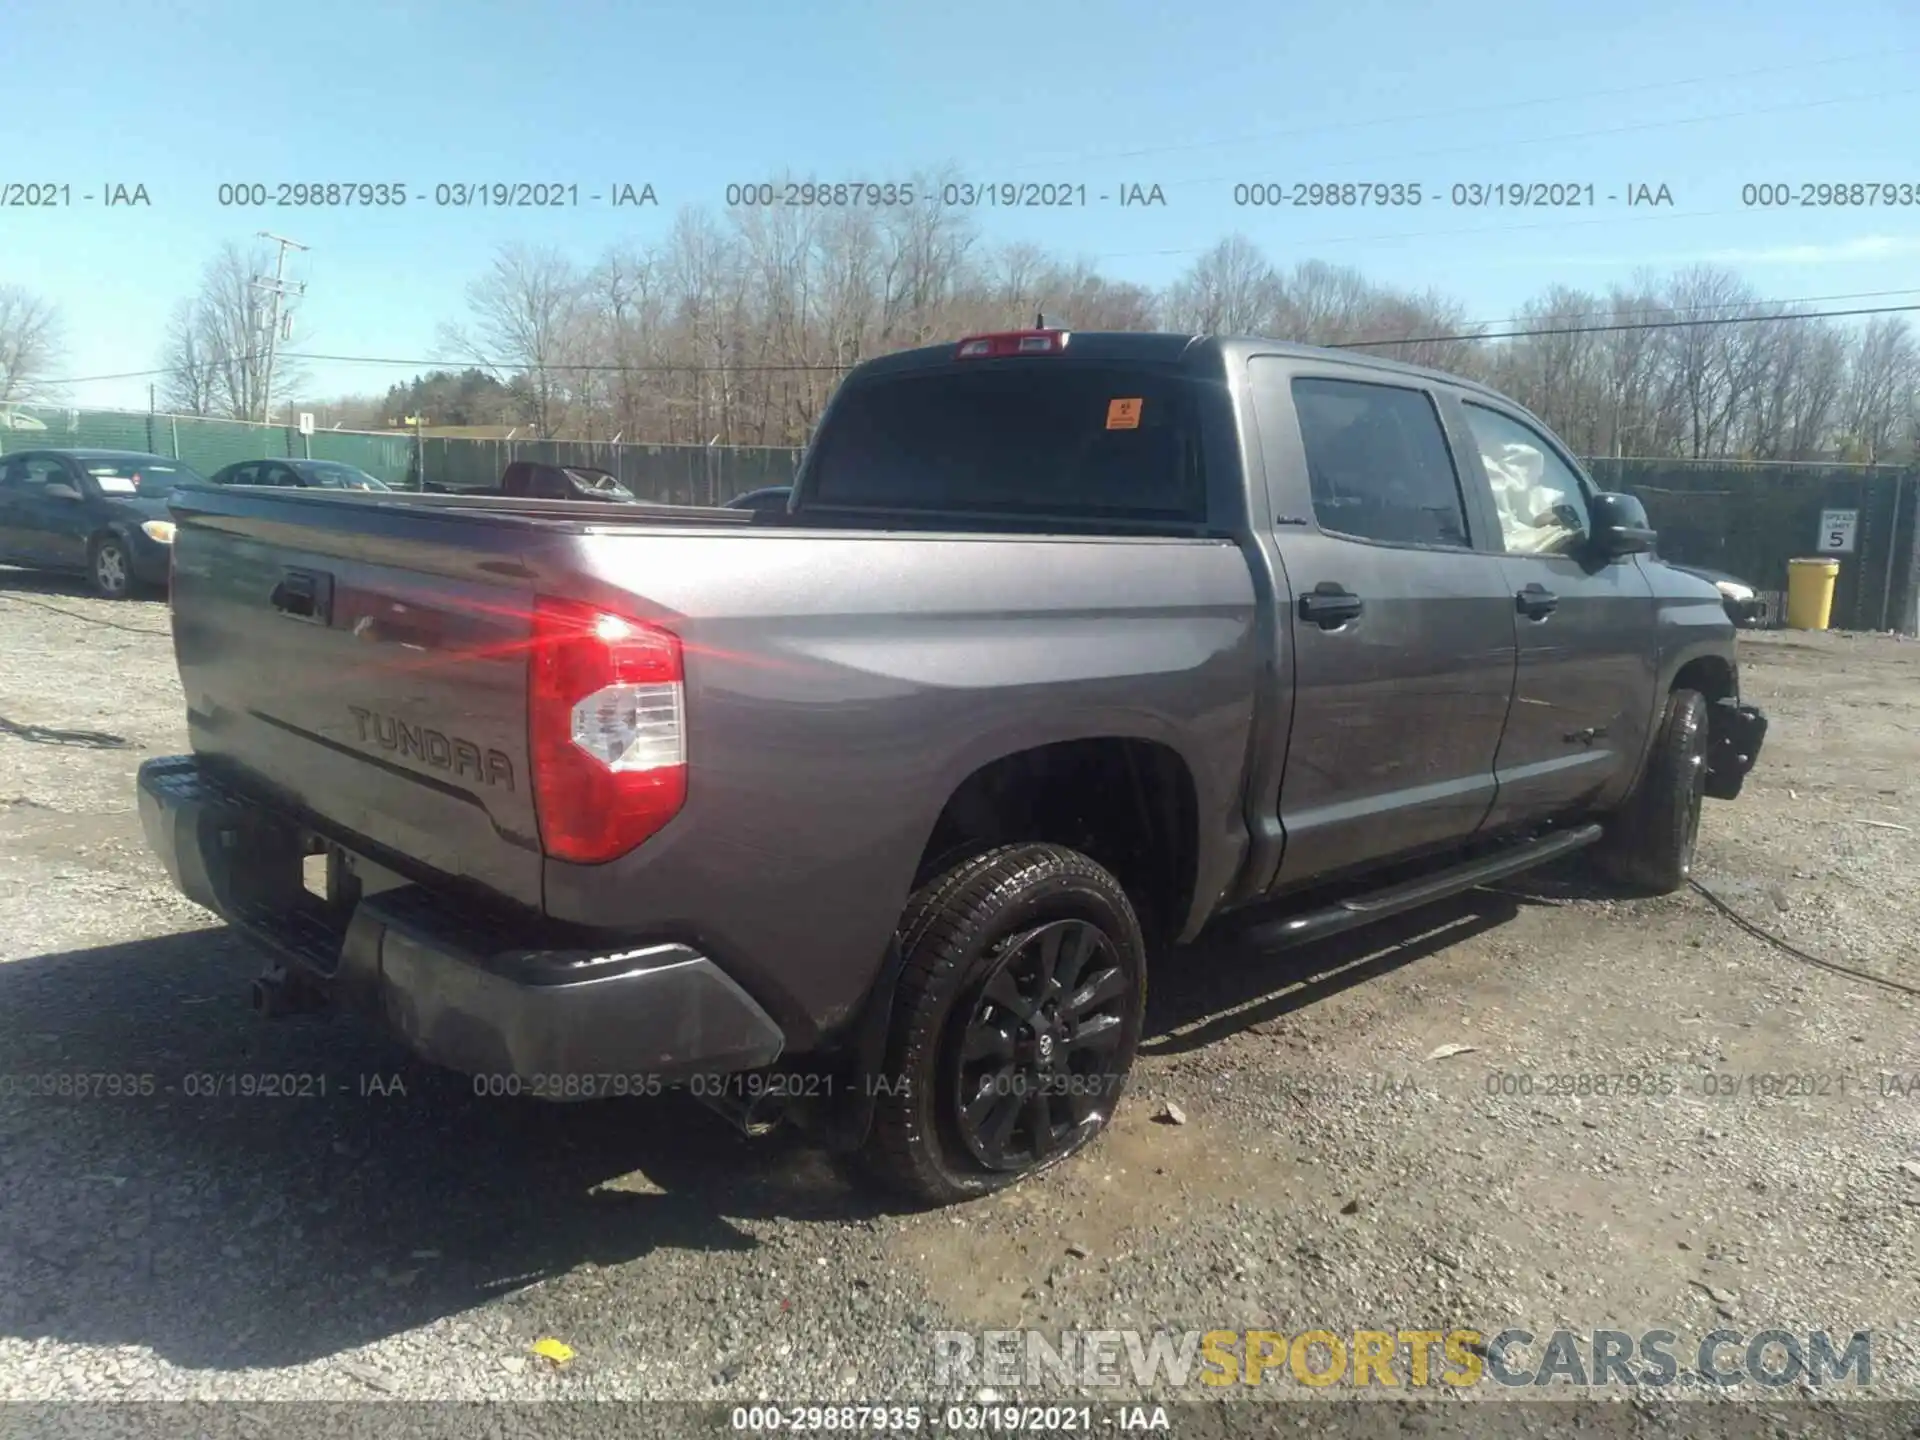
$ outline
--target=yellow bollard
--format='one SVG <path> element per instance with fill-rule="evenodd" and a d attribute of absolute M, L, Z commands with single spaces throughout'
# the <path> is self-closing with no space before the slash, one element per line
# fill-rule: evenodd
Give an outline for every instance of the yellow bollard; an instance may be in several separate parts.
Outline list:
<path fill-rule="evenodd" d="M 1787 624 L 1789 628 L 1804 630 L 1826 630 L 1829 626 L 1831 610 L 1840 562 L 1830 558 L 1796 558 L 1789 561 L 1787 608 Z"/>

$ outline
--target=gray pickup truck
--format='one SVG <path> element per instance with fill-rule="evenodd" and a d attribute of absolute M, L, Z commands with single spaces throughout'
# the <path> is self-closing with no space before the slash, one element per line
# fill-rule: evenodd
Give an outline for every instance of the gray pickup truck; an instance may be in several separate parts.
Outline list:
<path fill-rule="evenodd" d="M 777 526 L 738 510 L 533 499 L 186 487 L 174 493 L 172 624 L 194 753 L 143 764 L 138 797 L 146 835 L 181 890 L 272 952 L 255 1001 L 268 1014 L 323 1006 L 383 1019 L 421 1056 L 472 1075 L 483 1091 L 573 1099 L 685 1086 L 748 1130 L 795 1118 L 915 1198 L 944 1203 L 1000 1187 L 1075 1152 L 1113 1115 L 1140 1038 L 1149 962 L 1229 913 L 1270 941 L 1319 937 L 1587 848 L 1608 877 L 1650 891 L 1687 879 L 1704 795 L 1733 798 L 1761 745 L 1765 718 L 1739 700 L 1733 629 L 1712 585 L 1659 564 L 1638 502 L 1598 491 L 1540 422 L 1497 394 L 1445 374 L 1269 341 L 1033 329 L 892 354 L 857 367 L 832 399 Z"/>

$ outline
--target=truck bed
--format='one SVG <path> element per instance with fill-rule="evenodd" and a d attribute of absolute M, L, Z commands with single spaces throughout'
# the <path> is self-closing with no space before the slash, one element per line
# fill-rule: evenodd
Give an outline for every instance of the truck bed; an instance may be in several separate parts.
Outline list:
<path fill-rule="evenodd" d="M 471 497 L 369 496 L 230 489 L 177 494 L 173 624 L 194 752 L 227 782 L 304 819 L 315 832 L 429 887 L 611 935 L 687 939 L 722 957 L 799 1042 L 854 1006 L 846 955 L 877 968 L 904 893 L 946 799 L 970 772 L 1042 731 L 1050 739 L 1121 734 L 1177 750 L 1193 775 L 1201 822 L 1224 841 L 1195 909 L 1213 901 L 1245 847 L 1239 784 L 1261 659 L 1249 569 L 1232 540 L 753 528 L 746 513 Z M 605 864 L 577 865 L 543 853 L 529 769 L 528 647 L 536 595 L 587 602 L 675 632 L 684 646 L 688 792 L 683 811 L 633 853 Z"/>

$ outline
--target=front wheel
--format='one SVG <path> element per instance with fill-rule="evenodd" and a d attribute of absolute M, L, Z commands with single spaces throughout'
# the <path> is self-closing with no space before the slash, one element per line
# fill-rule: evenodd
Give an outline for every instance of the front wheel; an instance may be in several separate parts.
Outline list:
<path fill-rule="evenodd" d="M 1047 843 L 996 848 L 957 865 L 913 895 L 898 928 L 903 960 L 874 1117 L 862 1158 L 878 1179 L 915 1200 L 942 1205 L 998 1190 L 1060 1162 L 1082 1148 L 1106 1127 L 1120 1098 L 1140 1039 L 1146 986 L 1145 948 L 1139 921 L 1123 889 L 1108 871 L 1077 851 Z"/>
<path fill-rule="evenodd" d="M 116 536 L 106 535 L 95 540 L 90 551 L 89 573 L 94 591 L 102 598 L 113 600 L 126 599 L 132 593 L 133 580 L 130 556 L 125 543 Z"/>
<path fill-rule="evenodd" d="M 1618 812 L 1605 821 L 1605 836 L 1593 855 L 1598 868 L 1608 878 L 1646 892 L 1665 895 L 1679 889 L 1690 879 L 1703 803 L 1707 766 L 1709 717 L 1706 699 L 1693 690 L 1677 689 L 1670 693 L 1641 780 Z"/>

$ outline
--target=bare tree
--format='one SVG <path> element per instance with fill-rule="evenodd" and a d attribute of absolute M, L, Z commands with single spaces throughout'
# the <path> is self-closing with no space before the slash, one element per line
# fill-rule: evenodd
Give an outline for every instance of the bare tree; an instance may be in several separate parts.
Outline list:
<path fill-rule="evenodd" d="M 739 207 L 721 216 L 689 208 L 658 248 L 617 247 L 583 268 L 559 252 L 506 249 L 470 291 L 474 335 L 452 332 L 461 349 L 486 360 L 540 434 L 673 442 L 794 445 L 804 442 L 845 370 L 871 355 L 1029 323 L 1039 310 L 1078 329 L 1251 333 L 1358 350 L 1481 378 L 1516 396 L 1586 454 L 1817 459 L 1836 449 L 1883 459 L 1912 443 L 1920 398 L 1920 359 L 1903 325 L 1848 328 L 1761 302 L 1734 273 L 1702 267 L 1665 276 L 1645 271 L 1602 297 L 1557 285 L 1524 303 L 1514 336 L 1489 336 L 1452 296 L 1383 285 L 1353 267 L 1306 259 L 1283 271 L 1244 236 L 1223 240 L 1162 291 L 1125 282 L 1031 244 L 983 245 L 971 212 L 924 202 L 892 209 Z M 938 176 L 916 178 L 922 196 L 941 195 Z"/>
<path fill-rule="evenodd" d="M 576 369 L 587 349 L 585 283 L 573 261 L 556 249 L 513 245 L 501 250 L 487 274 L 468 286 L 467 297 L 474 324 L 473 334 L 454 329 L 447 338 L 485 368 L 524 376 L 528 406 L 526 418 L 541 438 L 553 437 L 570 417 L 570 408 L 586 373 Z"/>
<path fill-rule="evenodd" d="M 1920 383 L 1920 362 L 1907 321 L 1900 316 L 1878 316 L 1869 321 L 1860 335 L 1847 375 L 1841 404 L 1849 456 L 1871 463 L 1886 458 L 1903 438 L 1902 428 L 1912 408 L 1916 385 Z"/>
<path fill-rule="evenodd" d="M 0 403 L 24 404 L 51 398 L 53 374 L 62 357 L 62 325 L 56 306 L 19 286 L 0 285 Z"/>
<path fill-rule="evenodd" d="M 215 379 L 218 366 L 203 351 L 203 328 L 200 322 L 200 307 L 194 299 L 183 299 L 177 303 L 170 316 L 163 341 L 162 361 L 164 376 L 158 387 L 160 402 L 170 413 L 208 417 L 216 412 Z"/>
<path fill-rule="evenodd" d="M 1197 261 L 1170 289 L 1165 304 L 1168 321 L 1176 329 L 1208 334 L 1258 334 L 1275 328 L 1271 322 L 1279 315 L 1283 294 L 1281 282 L 1270 262 L 1249 239 L 1236 235 L 1218 243 Z"/>
<path fill-rule="evenodd" d="M 204 267 L 198 291 L 173 310 L 163 342 L 164 386 L 169 405 L 185 413 L 261 421 L 271 413 L 272 404 L 305 384 L 302 367 L 282 354 L 272 372 L 273 395 L 267 393 L 273 311 L 264 292 L 253 282 L 271 270 L 272 253 L 261 246 L 248 251 L 229 241 Z"/>

